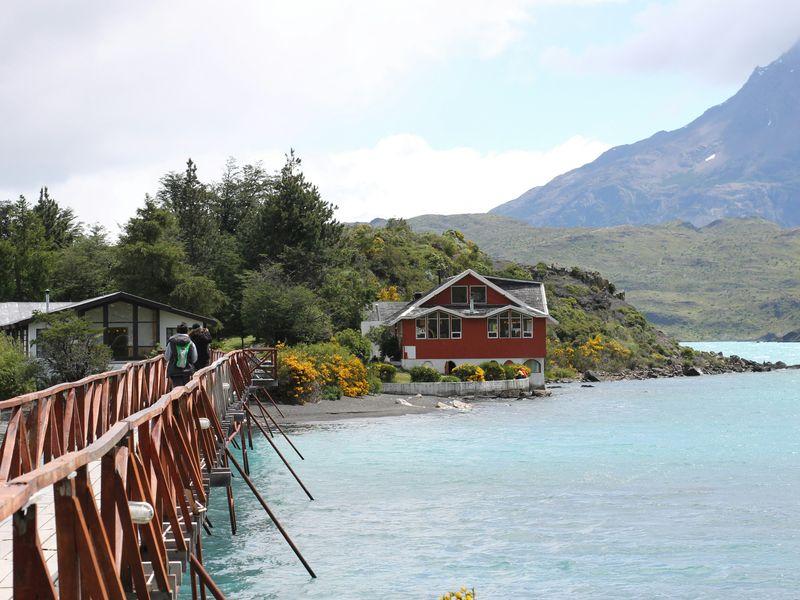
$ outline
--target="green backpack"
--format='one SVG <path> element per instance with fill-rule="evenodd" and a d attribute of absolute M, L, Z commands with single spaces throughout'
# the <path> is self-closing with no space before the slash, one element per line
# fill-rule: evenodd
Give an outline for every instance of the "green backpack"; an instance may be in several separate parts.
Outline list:
<path fill-rule="evenodd" d="M 178 342 L 174 342 L 175 352 L 175 366 L 179 368 L 185 368 L 188 366 L 189 354 L 191 342 Z"/>

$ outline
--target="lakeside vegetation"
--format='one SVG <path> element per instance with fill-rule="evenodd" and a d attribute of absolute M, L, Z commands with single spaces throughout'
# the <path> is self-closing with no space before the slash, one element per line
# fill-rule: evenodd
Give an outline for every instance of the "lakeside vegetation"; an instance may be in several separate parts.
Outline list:
<path fill-rule="evenodd" d="M 390 373 L 383 367 L 368 364 L 369 344 L 357 331 L 366 305 L 375 300 L 405 300 L 466 269 L 503 277 L 544 281 L 552 314 L 560 323 L 549 329 L 548 378 L 568 377 L 589 369 L 617 372 L 656 367 L 684 360 L 677 342 L 654 328 L 607 279 L 596 272 L 538 264 L 531 266 L 493 259 L 464 233 L 450 228 L 442 233 L 416 232 L 402 219 L 389 220 L 379 227 L 362 224 L 347 227 L 334 219 L 334 208 L 304 176 L 299 158 L 290 153 L 280 171 L 270 174 L 260 164 L 240 165 L 231 159 L 218 182 L 201 182 L 191 159 L 183 172 L 166 173 L 155 196 L 144 197 L 143 206 L 125 223 L 118 241 L 111 242 L 100 228 L 80 225 L 71 210 L 60 206 L 45 187 L 34 206 L 24 199 L 0 204 L 0 300 L 42 300 L 46 288 L 52 289 L 52 301 L 79 300 L 119 289 L 219 319 L 215 346 L 226 350 L 252 343 L 281 344 L 282 374 L 289 400 L 364 394 L 379 389 L 381 381 L 425 377 L 418 373 Z M 2 349 L 5 395 L 102 370 L 104 359 L 102 348 L 91 347 L 91 326 L 69 315 L 54 321 L 53 333 L 82 342 L 82 357 L 70 372 L 50 363 L 47 377 L 36 375 L 35 363 L 5 338 Z M 451 377 L 472 380 L 518 377 L 522 364 L 504 371 L 488 364 L 456 370 Z M 386 331 L 378 340 L 385 354 L 396 355 L 398 345 Z"/>

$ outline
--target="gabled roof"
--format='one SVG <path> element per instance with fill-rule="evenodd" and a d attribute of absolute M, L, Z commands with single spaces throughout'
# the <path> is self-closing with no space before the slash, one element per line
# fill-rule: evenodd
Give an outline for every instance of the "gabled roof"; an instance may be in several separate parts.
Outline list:
<path fill-rule="evenodd" d="M 372 303 L 366 315 L 364 320 L 370 322 L 382 322 L 393 316 L 405 308 L 408 302 L 404 301 L 378 301 Z"/>
<path fill-rule="evenodd" d="M 174 313 L 191 319 L 208 323 L 216 323 L 216 319 L 173 307 L 169 305 L 125 292 L 119 291 L 76 302 L 49 302 L 49 312 L 58 312 L 64 310 L 86 310 L 115 301 L 123 300 L 141 305 Z M 0 327 L 26 323 L 32 321 L 34 312 L 44 312 L 47 307 L 45 302 L 6 302 L 0 304 Z"/>
<path fill-rule="evenodd" d="M 402 319 L 412 318 L 428 312 L 433 309 L 446 309 L 465 317 L 482 317 L 507 307 L 501 306 L 481 307 L 471 310 L 460 307 L 455 308 L 451 306 L 441 307 L 423 307 L 422 305 L 443 290 L 456 283 L 466 276 L 471 275 L 509 300 L 510 304 L 515 304 L 517 309 L 532 316 L 545 317 L 550 321 L 555 323 L 548 310 L 544 285 L 540 282 L 484 276 L 469 268 L 455 276 L 447 279 L 417 300 L 410 302 L 385 322 L 390 326 Z"/>

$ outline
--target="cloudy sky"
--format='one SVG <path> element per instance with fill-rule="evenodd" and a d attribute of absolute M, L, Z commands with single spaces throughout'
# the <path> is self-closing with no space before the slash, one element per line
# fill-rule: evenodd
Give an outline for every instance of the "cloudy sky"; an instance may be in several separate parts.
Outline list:
<path fill-rule="evenodd" d="M 770 62 L 800 38 L 800 3 L 795 0 L 476 0 L 202 1 L 147 2 L 7 0 L 0 16 L 0 200 L 35 195 L 42 184 L 61 202 L 73 207 L 84 222 L 100 222 L 114 232 L 156 187 L 162 173 L 182 169 L 187 157 L 193 157 L 203 180 L 216 180 L 228 156 L 278 169 L 285 151 L 294 147 L 325 197 L 339 206 L 339 218 L 347 221 L 428 213 L 482 212 L 591 159 L 609 147 L 680 126 L 735 92 L 753 68 Z"/>

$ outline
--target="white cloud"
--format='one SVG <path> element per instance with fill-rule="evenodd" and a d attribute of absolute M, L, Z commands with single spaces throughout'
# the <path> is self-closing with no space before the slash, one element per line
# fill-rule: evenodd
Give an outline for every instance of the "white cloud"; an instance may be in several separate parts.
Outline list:
<path fill-rule="evenodd" d="M 434 149 L 418 135 L 402 134 L 383 138 L 373 147 L 321 157 L 309 157 L 304 162 L 308 174 L 319 186 L 324 197 L 340 207 L 339 218 L 346 221 L 368 221 L 376 217 L 409 217 L 427 213 L 449 214 L 454 213 L 485 212 L 500 203 L 512 199 L 533 186 L 544 184 L 556 175 L 591 161 L 608 148 L 608 144 L 576 136 L 547 151 L 516 150 L 483 153 L 471 148 Z"/>
<path fill-rule="evenodd" d="M 338 205 L 337 216 L 342 221 L 368 221 L 376 217 L 410 217 L 426 213 L 444 214 L 486 211 L 500 203 L 512 199 L 531 187 L 545 183 L 557 175 L 591 161 L 610 146 L 604 143 L 576 136 L 549 150 L 513 150 L 498 152 L 483 152 L 467 147 L 435 149 L 419 135 L 399 134 L 383 138 L 371 147 L 329 154 L 317 153 L 303 154 L 303 169 L 310 180 L 318 186 L 324 199 Z M 72 177 L 50 187 L 51 195 L 63 204 L 74 208 L 80 220 L 87 224 L 100 223 L 114 236 L 142 203 L 146 193 L 155 194 L 160 176 L 171 170 L 181 170 L 184 158 L 176 155 L 172 159 L 129 168 L 110 168 Z M 221 154 L 193 155 L 201 180 L 211 182 L 219 179 L 227 157 Z M 278 170 L 283 162 L 283 153 L 273 150 L 239 158 L 242 163 L 261 160 L 267 169 Z M 38 187 L 20 190 L 32 201 L 38 196 Z M 10 198 L 21 192 L 0 189 L 0 197 Z"/>
<path fill-rule="evenodd" d="M 756 66 L 768 64 L 800 39 L 800 2 L 792 0 L 674 0 L 666 3 L 651 3 L 635 16 L 635 33 L 614 43 L 592 46 L 579 53 L 558 46 L 549 48 L 541 55 L 544 65 L 559 69 L 570 69 L 582 72 L 647 72 L 676 71 L 690 73 L 702 79 L 722 83 L 741 83 Z"/>

